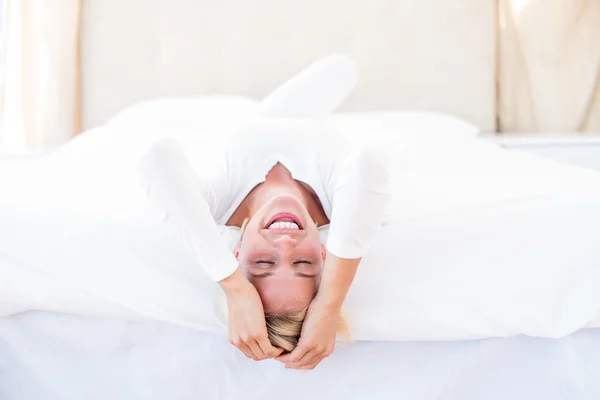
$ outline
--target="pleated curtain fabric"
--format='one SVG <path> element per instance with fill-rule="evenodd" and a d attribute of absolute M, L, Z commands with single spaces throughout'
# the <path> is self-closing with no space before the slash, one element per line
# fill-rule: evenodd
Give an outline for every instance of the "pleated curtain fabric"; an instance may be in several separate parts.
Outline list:
<path fill-rule="evenodd" d="M 600 132 L 600 0 L 498 0 L 498 33 L 497 110 L 498 130 L 506 132 Z"/>
<path fill-rule="evenodd" d="M 58 145 L 79 132 L 81 128 L 80 95 L 79 38 L 82 0 L 6 0 L 3 29 L 2 102 L 2 129 L 0 133 L 0 144 L 4 150 L 15 152 L 26 152 L 46 149 Z"/>

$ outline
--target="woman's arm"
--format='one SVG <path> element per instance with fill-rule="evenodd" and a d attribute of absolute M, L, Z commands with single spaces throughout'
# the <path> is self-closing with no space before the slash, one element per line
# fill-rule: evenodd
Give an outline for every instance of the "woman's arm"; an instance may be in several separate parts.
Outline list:
<path fill-rule="evenodd" d="M 327 308 L 340 310 L 355 276 L 362 258 L 348 259 L 340 258 L 330 253 L 328 253 L 324 266 L 318 293 L 317 296 L 320 303 Z"/>
<path fill-rule="evenodd" d="M 367 252 L 376 233 L 382 225 L 390 197 L 389 191 L 390 177 L 387 162 L 383 155 L 374 149 L 365 147 L 352 150 L 340 161 L 336 163 L 327 186 L 328 193 L 332 193 L 332 214 L 326 246 L 329 252 L 340 258 L 349 259 L 358 259 L 363 257 Z"/>
<path fill-rule="evenodd" d="M 309 307 L 297 348 L 292 353 L 277 358 L 290 368 L 301 369 L 312 369 L 333 351 L 336 335 L 339 325 L 342 305 L 355 276 L 362 257 L 366 254 L 376 232 L 382 224 L 389 199 L 389 172 L 385 160 L 371 150 L 363 149 L 350 154 L 336 166 L 331 178 L 328 192 L 333 194 L 332 215 L 327 243 L 327 256 L 324 264 L 321 281 L 317 295 Z"/>
<path fill-rule="evenodd" d="M 387 162 L 381 154 L 370 148 L 358 148 L 349 153 L 334 169 L 329 185 L 332 196 L 332 215 L 326 247 L 328 252 L 324 266 L 319 291 L 319 300 L 331 306 L 341 307 L 354 278 L 362 257 L 366 254 L 376 233 L 382 225 L 390 197 L 389 191 L 390 177 Z"/>
<path fill-rule="evenodd" d="M 139 171 L 149 199 L 158 209 L 164 213 L 168 223 L 174 227 L 185 245 L 210 278 L 215 281 L 220 281 L 231 275 L 238 267 L 238 262 L 225 241 L 221 238 L 219 229 L 211 213 L 211 206 L 224 199 L 217 198 L 213 189 L 200 180 L 188 161 L 179 144 L 174 139 L 162 139 L 151 146 L 139 166 Z"/>
<path fill-rule="evenodd" d="M 242 274 L 236 258 L 220 235 L 217 225 L 211 213 L 211 205 L 224 200 L 199 179 L 190 165 L 179 145 L 173 139 L 164 139 L 153 145 L 140 164 L 140 171 L 150 200 L 166 214 L 168 222 L 176 229 L 184 243 L 196 260 L 213 280 L 218 282 L 226 295 L 228 308 L 228 330 L 230 342 L 240 349 L 247 357 L 257 360 L 274 357 L 283 351 L 272 346 L 268 339 L 263 307 L 259 295 L 254 287 Z"/>

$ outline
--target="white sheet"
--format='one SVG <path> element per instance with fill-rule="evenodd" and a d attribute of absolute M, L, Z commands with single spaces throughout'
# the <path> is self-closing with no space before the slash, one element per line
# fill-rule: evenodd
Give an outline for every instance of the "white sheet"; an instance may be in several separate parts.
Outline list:
<path fill-rule="evenodd" d="M 29 313 L 0 319 L 0 400 L 100 400 L 167 399 L 176 400 L 283 399 L 333 399 L 488 400 L 560 400 L 594 400 L 600 398 L 600 330 L 586 330 L 562 339 L 538 339 L 522 337 L 461 342 L 426 343 L 422 342 L 361 342 L 338 346 L 335 352 L 312 372 L 288 370 L 274 360 L 256 362 L 248 359 L 219 336 L 160 323 L 134 323 L 93 319 L 46 313 Z"/>
<path fill-rule="evenodd" d="M 445 140 L 435 135 L 411 138 L 405 135 L 392 149 L 410 170 L 403 175 L 407 190 L 399 192 L 402 206 L 394 217 L 397 223 L 384 228 L 372 251 L 364 260 L 344 308 L 355 338 L 365 340 L 449 340 L 525 334 L 546 337 L 561 337 L 591 324 L 600 310 L 600 251 L 596 241 L 600 234 L 600 218 L 598 173 L 521 155 L 514 155 L 485 142 L 469 138 Z M 223 332 L 226 325 L 223 299 L 219 288 L 207 279 L 176 238 L 148 205 L 137 184 L 134 167 L 146 144 L 159 134 L 146 130 L 142 142 L 140 133 L 106 129 L 90 132 L 43 160 L 14 164 L 0 170 L 3 187 L 9 189 L 0 199 L 0 250 L 3 260 L 0 264 L 0 310 L 4 315 L 35 309 L 136 319 L 156 319 L 211 332 Z M 196 132 L 179 131 L 175 133 L 192 153 L 203 143 L 191 139 Z M 197 156 L 198 164 L 211 161 Z"/>

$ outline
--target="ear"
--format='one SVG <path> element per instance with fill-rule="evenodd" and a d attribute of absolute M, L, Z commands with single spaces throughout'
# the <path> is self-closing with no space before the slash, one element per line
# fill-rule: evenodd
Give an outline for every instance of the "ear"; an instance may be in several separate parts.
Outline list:
<path fill-rule="evenodd" d="M 325 261 L 326 257 L 326 254 L 327 252 L 325 247 L 322 243 L 321 246 L 321 253 L 323 261 Z"/>
<path fill-rule="evenodd" d="M 236 258 L 239 258 L 239 254 L 241 246 L 241 242 L 238 242 L 235 246 L 233 251 Z"/>

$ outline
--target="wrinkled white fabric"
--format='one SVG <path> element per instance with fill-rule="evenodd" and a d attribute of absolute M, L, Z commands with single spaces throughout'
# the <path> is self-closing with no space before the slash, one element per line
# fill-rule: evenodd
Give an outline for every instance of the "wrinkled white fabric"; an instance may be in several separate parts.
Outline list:
<path fill-rule="evenodd" d="M 344 307 L 355 340 L 451 340 L 524 334 L 534 336 L 559 337 L 600 322 L 597 318 L 600 307 L 600 250 L 596 244 L 600 233 L 600 173 L 520 154 L 514 154 L 480 139 L 436 134 L 395 135 L 393 131 L 342 130 L 346 142 L 358 145 L 366 141 L 391 159 L 391 206 L 360 267 Z M 165 129 L 137 131 L 109 125 L 86 133 L 41 159 L 0 162 L 0 313 L 8 315 L 30 310 L 43 310 L 133 320 L 157 320 L 205 331 L 225 333 L 227 320 L 223 295 L 149 203 L 137 173 L 137 166 L 153 141 L 169 135 L 181 143 L 195 171 L 201 171 L 217 157 L 210 145 L 211 137 L 180 127 L 165 135 Z M 220 227 L 219 232 L 232 248 L 240 229 Z M 234 128 L 212 137 L 227 139 Z M 326 228 L 321 232 L 325 244 L 328 232 Z"/>
<path fill-rule="evenodd" d="M 363 260 L 344 307 L 354 336 L 357 340 L 448 340 L 523 334 L 550 337 L 563 336 L 589 325 L 597 317 L 600 306 L 600 252 L 596 243 L 600 233 L 600 189 L 598 173 L 526 155 L 512 153 L 481 140 L 420 136 L 398 138 L 368 135 L 374 143 L 383 143 L 398 156 L 393 164 L 391 210 Z M 218 286 L 214 284 L 148 202 L 135 170 L 136 163 L 112 151 L 115 143 L 126 143 L 126 135 L 116 142 L 112 136 L 104 149 L 97 145 L 111 132 L 101 129 L 71 146 L 36 161 L 7 163 L 0 171 L 1 186 L 9 190 L 0 199 L 0 253 L 0 306 L 3 316 L 34 309 L 133 319 L 156 319 L 211 332 L 226 332 L 225 305 Z M 240 229 L 220 227 L 219 231 L 233 248 Z M 202 154 L 202 148 L 185 147 L 188 154 Z M 184 133 L 178 131 L 179 142 L 192 143 Z M 346 139 L 359 142 L 363 136 L 348 134 Z M 98 139 L 87 151 L 84 143 Z M 321 233 L 326 244 L 326 228 Z"/>

